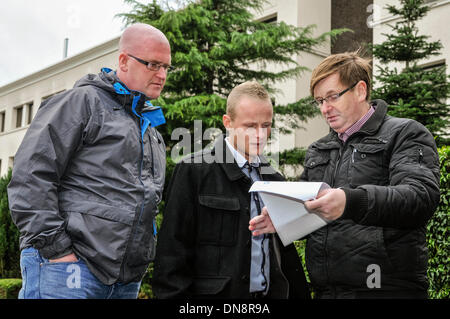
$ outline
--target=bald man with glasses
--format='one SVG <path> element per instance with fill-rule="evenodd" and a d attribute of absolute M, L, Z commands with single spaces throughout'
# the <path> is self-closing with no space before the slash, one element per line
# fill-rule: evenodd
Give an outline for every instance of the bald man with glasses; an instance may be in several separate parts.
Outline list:
<path fill-rule="evenodd" d="M 118 67 L 116 71 L 105 68 L 98 74 L 89 74 L 78 81 L 72 89 L 56 95 L 41 105 L 17 153 L 8 195 L 12 217 L 20 231 L 21 261 L 23 285 L 18 298 L 98 299 L 113 298 L 137 298 L 141 280 L 155 254 L 156 238 L 155 216 L 162 196 L 165 174 L 165 143 L 155 127 L 165 123 L 161 109 L 152 105 L 150 100 L 158 98 L 165 84 L 171 61 L 170 43 L 160 30 L 146 24 L 135 24 L 124 30 L 119 43 Z"/>

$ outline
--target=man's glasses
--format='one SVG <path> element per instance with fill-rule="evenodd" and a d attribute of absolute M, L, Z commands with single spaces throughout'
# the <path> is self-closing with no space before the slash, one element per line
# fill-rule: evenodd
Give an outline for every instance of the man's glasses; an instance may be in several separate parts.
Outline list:
<path fill-rule="evenodd" d="M 315 98 L 315 104 L 319 107 L 323 105 L 324 101 L 328 103 L 333 103 L 337 101 L 340 97 L 353 88 L 360 82 L 358 80 L 356 83 L 344 90 L 338 93 L 332 94 L 324 98 Z"/>
<path fill-rule="evenodd" d="M 156 62 L 148 61 L 143 60 L 130 54 L 126 54 L 129 56 L 133 58 L 137 61 L 145 65 L 147 68 L 148 69 L 152 71 L 159 71 L 161 67 L 166 71 L 166 72 L 171 71 L 175 68 L 174 67 L 166 64 Z"/>

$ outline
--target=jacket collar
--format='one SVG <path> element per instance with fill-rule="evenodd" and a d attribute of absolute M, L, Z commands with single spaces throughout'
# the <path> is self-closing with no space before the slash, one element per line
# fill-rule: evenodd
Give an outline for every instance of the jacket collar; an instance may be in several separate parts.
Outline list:
<path fill-rule="evenodd" d="M 246 177 L 242 170 L 237 163 L 232 153 L 227 145 L 226 146 L 225 136 L 221 136 L 223 137 L 217 139 L 211 152 L 214 157 L 215 162 L 219 164 L 224 171 L 227 176 L 229 180 L 234 181 Z M 259 156 L 260 161 L 261 173 L 261 178 L 265 181 L 267 177 L 277 173 L 270 165 L 267 159 L 263 156 Z"/>
<path fill-rule="evenodd" d="M 248 162 L 246 158 L 234 148 L 234 146 L 230 143 L 228 138 L 225 138 L 225 143 L 227 146 L 229 151 L 232 153 L 235 160 L 238 166 L 242 169 L 243 166 Z M 259 156 L 257 156 L 253 162 L 257 166 L 259 167 L 261 161 Z"/>
<path fill-rule="evenodd" d="M 385 117 L 387 113 L 387 106 L 386 102 L 380 99 L 379 99 L 371 101 L 371 105 L 375 107 L 375 112 L 361 128 L 359 132 L 363 132 L 367 134 L 372 135 L 376 133 L 379 129 L 382 124 Z"/>
<path fill-rule="evenodd" d="M 380 99 L 375 100 L 371 101 L 371 105 L 376 109 L 374 113 L 361 128 L 360 130 L 352 135 L 366 134 L 367 135 L 374 135 L 379 129 L 382 124 L 385 117 L 387 113 L 387 106 L 386 102 Z M 342 141 L 338 138 L 338 134 L 334 130 L 330 129 L 330 133 L 313 144 L 320 148 L 329 149 L 334 148 L 338 148 L 342 145 Z"/>
<path fill-rule="evenodd" d="M 122 106 L 130 113 L 134 113 L 133 110 L 140 114 L 153 106 L 146 101 L 150 102 L 150 98 L 140 92 L 129 89 L 118 77 L 115 71 L 108 68 L 103 68 L 101 71 L 100 76 L 111 85 L 116 97 Z"/>
<path fill-rule="evenodd" d="M 148 127 L 155 127 L 166 123 L 166 121 L 163 113 L 161 107 L 152 105 L 149 97 L 142 93 L 137 91 L 131 90 L 119 79 L 115 71 L 107 68 L 103 68 L 100 77 L 110 85 L 110 89 L 124 109 L 131 115 L 135 115 L 141 120 L 141 133 L 143 137 Z"/>

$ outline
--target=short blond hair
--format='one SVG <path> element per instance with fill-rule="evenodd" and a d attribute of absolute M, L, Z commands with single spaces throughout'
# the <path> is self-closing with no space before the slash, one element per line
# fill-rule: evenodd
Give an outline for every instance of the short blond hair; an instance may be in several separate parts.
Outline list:
<path fill-rule="evenodd" d="M 350 86 L 361 80 L 365 82 L 367 86 L 367 91 L 366 100 L 370 102 L 371 76 L 372 68 L 370 59 L 362 58 L 357 50 L 354 52 L 348 52 L 331 55 L 322 61 L 313 71 L 310 83 L 310 90 L 311 96 L 314 96 L 314 88 L 320 81 L 335 73 L 339 73 L 340 82 L 346 86 Z"/>
<path fill-rule="evenodd" d="M 268 92 L 262 85 L 255 81 L 247 81 L 233 88 L 229 95 L 228 94 L 226 112 L 229 117 L 234 120 L 235 114 L 235 109 L 237 105 L 241 98 L 245 96 L 262 100 L 267 100 L 272 106 L 272 102 L 268 93 Z"/>

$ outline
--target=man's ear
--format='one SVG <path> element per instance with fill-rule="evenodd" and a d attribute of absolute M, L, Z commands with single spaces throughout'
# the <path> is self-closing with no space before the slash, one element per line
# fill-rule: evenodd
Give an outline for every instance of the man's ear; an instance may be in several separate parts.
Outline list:
<path fill-rule="evenodd" d="M 365 81 L 359 81 L 359 82 L 356 87 L 356 88 L 358 95 L 358 100 L 361 102 L 365 101 L 368 93 L 367 89 L 368 91 L 367 85 Z"/>
<path fill-rule="evenodd" d="M 229 129 L 231 129 L 231 119 L 229 115 L 228 114 L 224 114 L 223 117 L 223 123 L 224 127 L 228 130 Z"/>
<path fill-rule="evenodd" d="M 127 72 L 128 70 L 128 60 L 129 58 L 127 54 L 122 52 L 119 55 L 118 63 L 119 62 L 118 68 L 123 72 Z"/>

